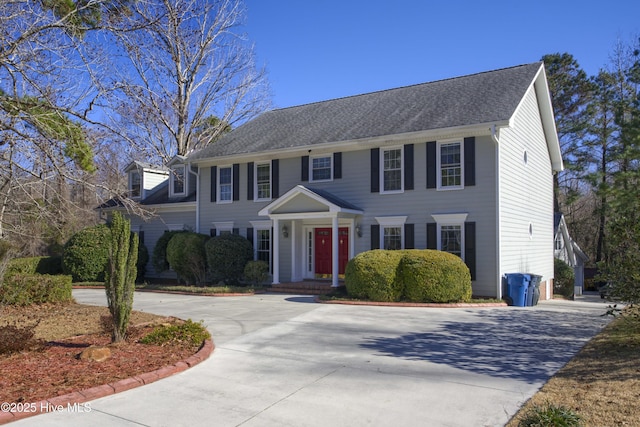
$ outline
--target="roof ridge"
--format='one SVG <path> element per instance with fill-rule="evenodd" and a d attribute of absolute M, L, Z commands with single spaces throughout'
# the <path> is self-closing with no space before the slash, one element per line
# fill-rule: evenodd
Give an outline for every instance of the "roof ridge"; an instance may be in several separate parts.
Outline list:
<path fill-rule="evenodd" d="M 452 77 L 445 78 L 429 81 L 384 89 L 368 92 L 316 101 L 274 109 L 265 113 L 276 112 L 296 108 L 303 107 L 330 102 L 354 98 L 398 90 L 431 84 L 472 77 L 484 74 L 489 74 L 512 69 L 534 65 L 542 65 L 542 61 L 538 61 L 536 62 L 528 63 L 491 70 L 484 71 Z"/>

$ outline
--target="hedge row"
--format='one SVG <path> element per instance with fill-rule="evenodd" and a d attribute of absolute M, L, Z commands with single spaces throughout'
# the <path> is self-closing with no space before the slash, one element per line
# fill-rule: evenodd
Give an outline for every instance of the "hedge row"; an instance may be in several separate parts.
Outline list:
<path fill-rule="evenodd" d="M 393 302 L 399 301 L 444 303 L 453 302 L 469 302 L 472 295 L 470 271 L 459 257 L 445 252 L 433 250 L 374 250 L 361 253 L 349 261 L 345 274 L 345 285 L 350 296 L 376 301 Z"/>
<path fill-rule="evenodd" d="M 6 278 L 0 286 L 0 304 L 17 305 L 23 306 L 27 305 L 44 303 L 69 302 L 73 301 L 72 294 L 72 276 L 64 275 L 19 274 L 16 274 Z"/>
<path fill-rule="evenodd" d="M 27 275 L 38 274 L 44 274 L 55 275 L 62 274 L 62 259 L 58 256 L 53 256 L 47 257 L 44 256 L 40 257 L 28 257 L 12 259 L 8 264 L 5 275 L 10 276 L 17 274 Z"/>

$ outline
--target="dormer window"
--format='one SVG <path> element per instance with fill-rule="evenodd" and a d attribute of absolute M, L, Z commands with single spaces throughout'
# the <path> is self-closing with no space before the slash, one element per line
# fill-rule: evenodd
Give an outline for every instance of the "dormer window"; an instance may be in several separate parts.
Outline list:
<path fill-rule="evenodd" d="M 177 165 L 173 167 L 171 175 L 171 196 L 184 195 L 185 193 L 185 165 Z"/>
<path fill-rule="evenodd" d="M 130 197 L 135 198 L 139 198 L 141 195 L 141 173 L 137 170 L 132 170 L 129 174 L 129 191 Z"/>

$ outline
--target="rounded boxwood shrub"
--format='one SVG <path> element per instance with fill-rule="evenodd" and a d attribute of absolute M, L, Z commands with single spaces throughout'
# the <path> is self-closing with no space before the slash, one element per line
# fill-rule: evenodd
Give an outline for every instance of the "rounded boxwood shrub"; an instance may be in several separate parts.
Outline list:
<path fill-rule="evenodd" d="M 169 241 L 177 234 L 187 232 L 184 230 L 178 230 L 176 231 L 165 231 L 162 235 L 157 241 L 155 246 L 153 250 L 152 259 L 152 264 L 154 268 L 156 273 L 161 273 L 170 269 L 170 266 L 168 261 L 166 252 Z"/>
<path fill-rule="evenodd" d="M 269 265 L 267 262 L 260 260 L 252 260 L 246 263 L 243 273 L 244 280 L 249 283 L 256 287 L 258 286 L 267 280 L 269 276 Z"/>
<path fill-rule="evenodd" d="M 253 248 L 250 242 L 246 238 L 236 234 L 225 234 L 211 238 L 206 244 L 205 248 L 208 267 L 214 281 L 223 281 L 227 284 L 235 285 L 238 284 L 243 274 L 245 266 L 249 261 L 253 259 Z"/>
<path fill-rule="evenodd" d="M 403 255 L 402 251 L 390 250 L 373 250 L 360 253 L 350 260 L 347 265 L 345 273 L 345 285 L 348 293 L 351 297 L 388 302 L 399 301 L 402 296 L 403 287 L 402 282 L 397 280 L 398 265 Z"/>
<path fill-rule="evenodd" d="M 65 245 L 62 260 L 63 273 L 73 276 L 73 281 L 78 282 L 89 282 L 104 281 L 104 277 L 105 269 L 108 258 L 110 241 L 110 230 L 107 225 L 102 224 L 96 226 L 87 228 L 75 234 Z"/>
<path fill-rule="evenodd" d="M 206 280 L 206 268 L 205 243 L 209 238 L 209 236 L 192 232 L 183 232 L 174 235 L 169 241 L 166 248 L 166 258 L 170 266 L 179 276 L 183 280 L 188 284 L 202 285 Z"/>
<path fill-rule="evenodd" d="M 460 302 L 467 302 L 471 300 L 472 292 L 470 271 L 462 259 L 455 255 L 446 252 L 434 250 L 404 250 L 399 266 L 397 278 L 403 285 L 405 299 L 412 302 L 432 302 L 437 303 Z"/>

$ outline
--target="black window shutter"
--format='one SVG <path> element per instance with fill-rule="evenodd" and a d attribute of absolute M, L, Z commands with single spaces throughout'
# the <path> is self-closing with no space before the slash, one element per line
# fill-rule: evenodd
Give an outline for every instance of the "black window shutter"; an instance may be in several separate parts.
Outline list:
<path fill-rule="evenodd" d="M 469 137 L 464 139 L 464 186 L 475 186 L 475 137 Z"/>
<path fill-rule="evenodd" d="M 309 156 L 302 156 L 301 161 L 301 181 L 306 182 L 304 181 L 309 181 Z"/>
<path fill-rule="evenodd" d="M 279 197 L 279 159 L 273 159 L 271 164 L 272 196 L 274 199 Z"/>
<path fill-rule="evenodd" d="M 427 223 L 427 249 L 438 249 L 437 246 L 437 223 Z"/>
<path fill-rule="evenodd" d="M 210 192 L 211 202 L 216 202 L 217 198 L 217 167 L 213 165 L 210 169 L 211 179 L 210 178 L 211 183 L 211 187 Z"/>
<path fill-rule="evenodd" d="M 414 144 L 406 144 L 404 147 L 404 190 L 414 190 Z"/>
<path fill-rule="evenodd" d="M 436 169 L 437 143 L 434 141 L 426 143 L 426 165 L 427 179 L 427 183 L 426 187 L 429 189 L 436 188 L 437 184 L 437 171 Z"/>
<path fill-rule="evenodd" d="M 233 171 L 233 180 L 232 184 L 233 188 L 233 201 L 238 201 L 240 197 L 239 180 L 239 164 L 233 164 L 232 173 Z"/>
<path fill-rule="evenodd" d="M 404 248 L 407 249 L 414 249 L 415 247 L 414 234 L 415 236 L 414 228 L 414 224 L 405 224 L 404 229 Z"/>
<path fill-rule="evenodd" d="M 371 192 L 376 193 L 380 191 L 380 172 L 379 168 L 380 164 L 380 148 L 372 148 L 371 151 L 371 163 L 370 167 L 371 171 Z"/>
<path fill-rule="evenodd" d="M 144 231 L 139 231 L 138 233 L 139 243 L 140 245 L 144 245 Z"/>
<path fill-rule="evenodd" d="M 251 162 L 247 164 L 247 200 L 251 201 L 252 200 L 254 199 L 254 162 Z"/>
<path fill-rule="evenodd" d="M 237 235 L 241 234 L 240 233 L 239 228 L 235 228 L 235 226 L 232 230 L 232 234 Z"/>
<path fill-rule="evenodd" d="M 470 271 L 472 281 L 475 280 L 476 276 L 476 222 L 465 222 L 464 226 L 465 248 L 465 262 Z"/>
<path fill-rule="evenodd" d="M 215 237 L 217 232 L 215 228 L 211 228 L 213 229 L 210 229 L 210 237 Z"/>
<path fill-rule="evenodd" d="M 371 249 L 380 249 L 380 225 L 378 224 L 372 224 L 371 227 Z"/>
<path fill-rule="evenodd" d="M 341 179 L 342 177 L 342 152 L 338 152 L 333 154 L 333 179 Z"/>
<path fill-rule="evenodd" d="M 247 228 L 247 232 L 246 236 L 252 246 L 256 246 L 254 244 L 254 229 L 252 228 Z"/>

